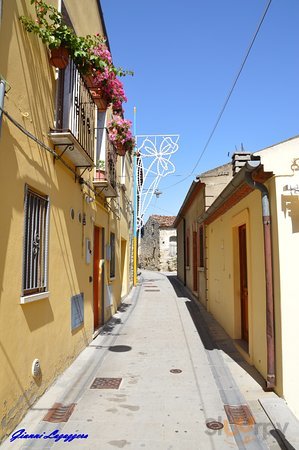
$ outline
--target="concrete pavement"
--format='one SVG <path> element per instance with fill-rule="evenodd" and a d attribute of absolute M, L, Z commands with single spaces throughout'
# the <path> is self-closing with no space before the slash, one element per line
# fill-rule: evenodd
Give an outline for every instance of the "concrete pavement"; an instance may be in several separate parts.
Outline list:
<path fill-rule="evenodd" d="M 160 450 L 259 449 L 299 448 L 289 445 L 285 439 L 283 425 L 280 433 L 276 430 L 258 399 L 270 402 L 277 399 L 276 394 L 263 392 L 258 375 L 245 363 L 226 334 L 203 308 L 196 307 L 175 277 L 153 272 L 144 271 L 140 277 L 140 283 L 124 301 L 119 311 L 100 333 L 31 409 L 10 437 L 1 445 L 1 449 L 70 449 L 107 450 L 120 448 Z M 223 405 L 245 405 L 251 410 L 256 424 L 242 425 L 230 425 Z M 75 404 L 67 422 L 50 422 L 42 420 L 56 402 L 66 406 Z M 90 388 L 97 377 L 110 383 L 105 389 Z M 206 422 L 219 421 L 224 427 L 219 430 L 207 429 Z M 112 385 L 118 381 L 110 379 L 121 379 L 119 387 Z"/>

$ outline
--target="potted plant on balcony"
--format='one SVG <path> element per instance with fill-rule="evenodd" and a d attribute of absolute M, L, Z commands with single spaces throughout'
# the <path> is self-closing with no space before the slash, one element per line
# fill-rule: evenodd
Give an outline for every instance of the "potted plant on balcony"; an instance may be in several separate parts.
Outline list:
<path fill-rule="evenodd" d="M 131 128 L 132 122 L 128 120 L 124 119 L 119 115 L 114 115 L 111 121 L 107 125 L 108 133 L 110 141 L 112 142 L 115 148 L 118 155 L 124 156 L 127 151 L 131 152 L 135 145 L 135 140 L 132 135 Z"/>
<path fill-rule="evenodd" d="M 77 36 L 73 30 L 65 24 L 61 13 L 53 6 L 48 4 L 42 0 L 30 0 L 31 4 L 34 4 L 37 18 L 36 20 L 21 15 L 20 19 L 26 31 L 36 34 L 49 49 L 51 54 L 50 61 L 55 67 L 66 68 L 68 61 L 68 54 L 72 58 L 78 69 L 82 75 L 92 77 L 97 73 L 102 73 L 106 69 L 115 75 L 122 76 L 133 73 L 130 71 L 126 71 L 121 68 L 117 68 L 113 65 L 111 55 L 105 44 L 105 38 L 99 34 L 83 36 Z"/>
<path fill-rule="evenodd" d="M 38 35 L 43 43 L 47 45 L 50 51 L 50 63 L 56 67 L 63 69 L 67 66 L 69 57 L 69 50 L 73 44 L 74 38 L 76 37 L 73 31 L 63 23 L 62 16 L 54 6 L 48 4 L 41 0 L 31 0 L 31 4 L 34 4 L 36 12 L 37 18 L 36 20 L 23 16 L 19 17 L 26 31 Z"/>
<path fill-rule="evenodd" d="M 92 86 L 91 90 L 95 90 L 98 96 L 104 100 L 107 105 L 112 104 L 112 109 L 115 114 L 123 114 L 122 103 L 127 101 L 122 82 L 117 78 L 115 73 L 113 70 L 109 70 L 109 67 L 107 67 L 102 71 L 96 71 L 91 82 Z"/>

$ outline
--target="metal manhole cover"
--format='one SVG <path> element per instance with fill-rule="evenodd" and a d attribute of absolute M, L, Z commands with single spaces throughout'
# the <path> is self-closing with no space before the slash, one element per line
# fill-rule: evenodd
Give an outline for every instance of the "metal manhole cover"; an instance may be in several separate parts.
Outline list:
<path fill-rule="evenodd" d="M 255 421 L 249 408 L 247 405 L 224 405 L 224 408 L 228 417 L 229 421 L 230 424 L 243 425 L 251 425 L 255 423 Z"/>
<path fill-rule="evenodd" d="M 180 369 L 171 369 L 170 372 L 174 374 L 177 374 L 182 373 L 182 370 Z"/>
<path fill-rule="evenodd" d="M 43 421 L 46 421 L 54 423 L 65 422 L 67 422 L 72 413 L 74 409 L 76 404 L 74 403 L 73 403 L 69 405 L 64 405 L 60 403 L 55 403 L 43 419 Z"/>
<path fill-rule="evenodd" d="M 91 386 L 90 385 L 90 389 L 118 389 L 121 383 L 122 379 L 123 378 L 95 378 Z"/>
<path fill-rule="evenodd" d="M 109 346 L 108 349 L 109 351 L 116 352 L 124 352 L 131 351 L 132 349 L 132 347 L 127 345 L 116 345 L 112 346 Z"/>
<path fill-rule="evenodd" d="M 219 430 L 223 428 L 224 427 L 223 423 L 216 421 L 211 421 L 206 423 L 207 428 L 214 430 Z"/>

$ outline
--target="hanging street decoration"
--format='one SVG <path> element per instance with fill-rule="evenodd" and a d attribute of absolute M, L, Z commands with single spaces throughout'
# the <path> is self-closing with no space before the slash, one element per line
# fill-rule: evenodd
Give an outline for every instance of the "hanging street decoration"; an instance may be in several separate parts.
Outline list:
<path fill-rule="evenodd" d="M 158 188 L 161 179 L 175 172 L 175 166 L 170 160 L 173 154 L 177 152 L 179 147 L 178 143 L 179 139 L 179 135 L 136 135 L 137 169 L 137 229 L 140 230 L 144 224 L 144 217 L 154 195 L 158 197 L 161 193 Z"/>

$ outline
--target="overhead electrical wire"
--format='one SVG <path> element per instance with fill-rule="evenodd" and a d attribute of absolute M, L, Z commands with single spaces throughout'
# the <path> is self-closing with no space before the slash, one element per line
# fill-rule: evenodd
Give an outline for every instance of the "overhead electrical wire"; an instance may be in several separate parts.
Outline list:
<path fill-rule="evenodd" d="M 217 119 L 207 140 L 206 143 L 191 172 L 181 180 L 169 186 L 163 188 L 163 190 L 168 189 L 177 185 L 183 182 L 189 178 L 193 175 L 198 165 L 206 151 L 219 124 L 225 110 L 235 88 L 241 74 L 248 58 L 255 41 L 270 7 L 272 0 L 269 0 L 257 27 L 246 53 L 239 70 L 234 80 L 231 88 L 227 96 L 223 106 L 220 111 L 218 115 Z"/>

